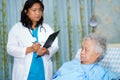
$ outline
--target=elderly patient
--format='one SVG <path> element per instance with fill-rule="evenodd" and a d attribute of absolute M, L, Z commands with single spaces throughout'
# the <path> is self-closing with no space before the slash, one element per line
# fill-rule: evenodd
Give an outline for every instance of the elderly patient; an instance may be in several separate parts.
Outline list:
<path fill-rule="evenodd" d="M 53 77 L 53 80 L 111 80 L 109 76 L 108 75 L 108 70 L 98 64 L 98 62 L 102 59 L 105 54 L 106 48 L 106 39 L 105 39 L 99 35 L 95 34 L 96 33 L 92 33 L 88 35 L 83 39 L 82 46 L 82 48 L 80 54 L 80 60 L 76 59 L 73 60 L 68 62 L 64 63 L 61 68 L 57 71 Z"/>

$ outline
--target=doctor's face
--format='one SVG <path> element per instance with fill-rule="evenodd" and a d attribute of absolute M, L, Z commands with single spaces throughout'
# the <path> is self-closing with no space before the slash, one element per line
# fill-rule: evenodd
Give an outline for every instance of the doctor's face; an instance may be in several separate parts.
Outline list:
<path fill-rule="evenodd" d="M 33 23 L 36 23 L 40 20 L 43 13 L 43 10 L 40 4 L 38 3 L 34 3 L 31 8 L 29 8 L 27 12 L 27 16 L 30 18 Z"/>
<path fill-rule="evenodd" d="M 90 64 L 95 63 L 100 55 L 98 52 L 97 54 L 95 49 L 97 48 L 95 48 L 96 44 L 96 42 L 97 41 L 88 39 L 86 40 L 82 43 L 82 49 L 80 55 L 81 63 L 84 64 Z"/>

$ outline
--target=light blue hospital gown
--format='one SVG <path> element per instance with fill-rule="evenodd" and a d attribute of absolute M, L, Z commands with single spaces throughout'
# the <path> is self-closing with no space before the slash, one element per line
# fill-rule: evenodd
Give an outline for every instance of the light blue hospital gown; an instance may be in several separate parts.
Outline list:
<path fill-rule="evenodd" d="M 102 67 L 97 63 L 91 64 L 87 64 L 85 65 L 80 63 L 81 61 L 77 59 L 74 59 L 74 60 L 64 63 L 62 66 L 56 73 L 53 77 L 53 80 L 111 80 L 109 76 L 108 77 L 108 73 L 107 69 L 106 69 Z"/>

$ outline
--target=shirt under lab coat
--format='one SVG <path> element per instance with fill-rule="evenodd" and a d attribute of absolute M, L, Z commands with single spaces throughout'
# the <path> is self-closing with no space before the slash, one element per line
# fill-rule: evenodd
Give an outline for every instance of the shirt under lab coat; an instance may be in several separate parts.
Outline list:
<path fill-rule="evenodd" d="M 26 55 L 26 48 L 30 46 L 36 41 L 34 37 L 31 34 L 28 28 L 24 27 L 21 23 L 22 22 L 19 22 L 15 24 L 10 31 L 8 35 L 7 51 L 9 55 L 13 56 L 14 58 L 13 70 L 12 75 L 12 80 L 27 80 L 32 59 L 33 53 L 30 53 Z M 52 66 L 51 57 L 55 54 L 58 49 L 58 40 L 57 37 L 50 48 L 48 48 L 50 54 L 48 55 L 46 55 L 42 56 L 43 61 L 44 65 L 45 75 L 45 80 L 51 80 L 52 74 Z M 39 42 L 43 45 L 47 39 L 50 34 L 54 32 L 53 31 L 49 26 L 50 25 L 44 24 L 43 25 L 44 28 L 39 29 L 41 28 L 39 26 L 38 37 L 38 42 Z"/>

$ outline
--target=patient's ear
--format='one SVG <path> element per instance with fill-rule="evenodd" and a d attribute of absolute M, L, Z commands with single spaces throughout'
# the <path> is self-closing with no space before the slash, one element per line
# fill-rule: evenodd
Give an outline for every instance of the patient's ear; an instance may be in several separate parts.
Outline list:
<path fill-rule="evenodd" d="M 96 58 L 98 58 L 102 55 L 100 53 L 96 53 Z"/>

